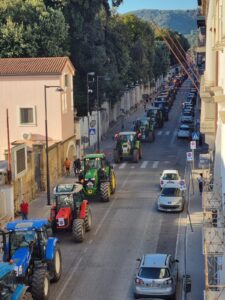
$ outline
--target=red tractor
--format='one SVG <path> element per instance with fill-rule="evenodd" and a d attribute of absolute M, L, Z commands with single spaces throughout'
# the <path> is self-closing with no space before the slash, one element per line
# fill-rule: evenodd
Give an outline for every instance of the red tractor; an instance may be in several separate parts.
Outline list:
<path fill-rule="evenodd" d="M 64 230 L 72 231 L 72 235 L 75 242 L 81 242 L 84 240 L 85 232 L 90 231 L 92 223 L 92 217 L 90 208 L 88 202 L 85 198 L 83 191 L 83 186 L 80 184 L 75 183 L 71 184 L 61 184 L 57 185 L 54 189 L 55 201 L 51 208 L 50 219 L 53 233 Z"/>

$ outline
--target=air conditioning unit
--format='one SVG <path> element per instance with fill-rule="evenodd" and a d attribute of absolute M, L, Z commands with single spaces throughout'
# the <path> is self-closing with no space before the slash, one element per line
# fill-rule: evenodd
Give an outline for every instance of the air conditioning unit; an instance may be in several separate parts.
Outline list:
<path fill-rule="evenodd" d="M 32 133 L 23 133 L 22 136 L 24 140 L 30 140 L 32 136 Z"/>
<path fill-rule="evenodd" d="M 0 169 L 0 185 L 5 185 L 6 184 L 7 176 L 7 170 L 5 169 Z"/>

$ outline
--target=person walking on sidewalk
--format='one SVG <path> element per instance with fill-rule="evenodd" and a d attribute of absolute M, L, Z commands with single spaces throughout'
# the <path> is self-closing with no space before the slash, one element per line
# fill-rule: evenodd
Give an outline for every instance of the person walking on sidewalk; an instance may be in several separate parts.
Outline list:
<path fill-rule="evenodd" d="M 28 219 L 29 205 L 25 200 L 22 200 L 22 203 L 20 205 L 20 210 L 22 217 L 23 220 L 27 220 Z"/>
<path fill-rule="evenodd" d="M 198 178 L 198 183 L 200 196 L 202 196 L 203 188 L 204 179 L 203 178 L 203 173 L 200 173 L 200 176 Z"/>
<path fill-rule="evenodd" d="M 81 163 L 80 158 L 78 158 L 74 160 L 73 166 L 74 168 L 74 172 L 75 176 L 79 175 L 80 169 L 81 171 Z"/>
<path fill-rule="evenodd" d="M 64 162 L 64 166 L 66 171 L 66 176 L 69 176 L 70 174 L 70 167 L 71 163 L 69 159 L 67 157 Z"/>

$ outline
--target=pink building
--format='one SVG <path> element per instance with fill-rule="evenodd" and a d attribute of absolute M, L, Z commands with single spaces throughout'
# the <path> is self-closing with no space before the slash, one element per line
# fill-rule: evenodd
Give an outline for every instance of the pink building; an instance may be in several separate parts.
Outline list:
<path fill-rule="evenodd" d="M 48 135 L 49 139 L 49 145 L 62 141 L 71 140 L 67 146 L 74 149 L 67 149 L 67 153 L 76 151 L 76 146 L 74 124 L 73 77 L 76 71 L 68 57 L 49 57 L 47 58 L 1 58 L 0 61 L 0 147 L 0 160 L 5 158 L 5 154 L 7 150 L 7 130 L 6 111 L 8 108 L 9 119 L 10 143 L 21 141 L 29 141 L 32 143 L 38 142 L 43 144 L 45 140 L 45 86 L 47 86 L 46 91 Z M 61 88 L 60 92 L 57 87 Z"/>

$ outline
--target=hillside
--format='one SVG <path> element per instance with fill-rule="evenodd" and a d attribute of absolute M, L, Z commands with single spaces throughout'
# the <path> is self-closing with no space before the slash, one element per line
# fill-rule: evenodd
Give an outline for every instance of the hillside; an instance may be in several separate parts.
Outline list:
<path fill-rule="evenodd" d="M 146 21 L 150 21 L 152 20 L 157 23 L 160 27 L 169 28 L 185 35 L 189 34 L 197 29 L 196 20 L 197 11 L 195 10 L 160 10 L 142 9 L 144 10 L 140 10 L 129 12 Z"/>

